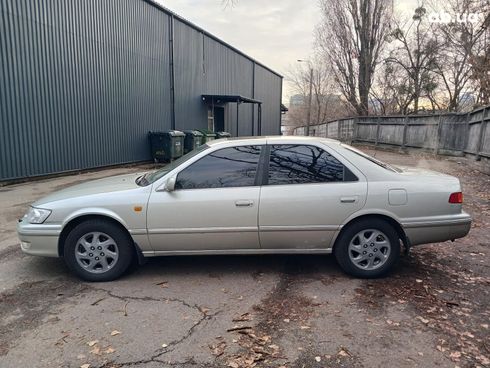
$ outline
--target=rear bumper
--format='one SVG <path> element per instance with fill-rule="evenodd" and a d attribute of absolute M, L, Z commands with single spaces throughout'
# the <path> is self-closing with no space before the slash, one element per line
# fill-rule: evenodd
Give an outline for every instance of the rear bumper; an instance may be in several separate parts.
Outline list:
<path fill-rule="evenodd" d="M 467 235 L 470 231 L 472 219 L 470 215 L 464 212 L 460 214 L 437 219 L 403 222 L 402 225 L 409 240 L 411 245 L 441 242 L 461 238 Z"/>
<path fill-rule="evenodd" d="M 46 225 L 42 224 L 40 225 L 26 224 L 20 221 L 17 226 L 17 231 L 20 242 L 21 249 L 24 253 L 32 255 L 50 257 L 59 257 L 58 250 L 58 242 L 61 231 L 61 226 L 57 225 Z"/>

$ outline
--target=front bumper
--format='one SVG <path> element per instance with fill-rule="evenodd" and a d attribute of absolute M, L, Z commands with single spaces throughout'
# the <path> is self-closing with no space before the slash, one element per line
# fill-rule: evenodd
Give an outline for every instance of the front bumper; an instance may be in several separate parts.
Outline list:
<path fill-rule="evenodd" d="M 17 225 L 17 230 L 18 236 L 21 242 L 21 250 L 26 254 L 49 257 L 59 257 L 58 246 L 59 237 L 61 232 L 61 225 L 45 224 L 31 224 L 20 221 Z"/>
<path fill-rule="evenodd" d="M 464 212 L 460 214 L 434 219 L 418 219 L 415 221 L 403 222 L 402 225 L 411 245 L 425 244 L 430 243 L 443 242 L 449 240 L 454 240 L 466 236 L 470 231 L 472 219 L 470 215 Z"/>

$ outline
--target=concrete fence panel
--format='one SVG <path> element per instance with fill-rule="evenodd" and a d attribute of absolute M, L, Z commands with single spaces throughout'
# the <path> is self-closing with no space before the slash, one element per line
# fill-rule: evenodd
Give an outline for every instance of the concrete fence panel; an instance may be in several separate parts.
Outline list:
<path fill-rule="evenodd" d="M 405 126 L 404 126 L 403 122 L 398 122 L 396 123 L 390 123 L 386 124 L 384 123 L 380 124 L 379 134 L 378 139 L 378 143 L 381 143 L 395 145 L 403 145 L 404 130 Z"/>
<path fill-rule="evenodd" d="M 339 126 L 340 122 L 338 121 L 334 121 L 326 124 L 327 126 L 327 133 L 326 137 L 335 138 L 337 139 L 341 137 L 338 136 L 339 128 Z"/>
<path fill-rule="evenodd" d="M 436 140 L 438 129 L 438 125 L 434 124 L 430 124 L 424 125 L 416 123 L 411 123 L 407 125 L 406 140 L 406 146 L 411 147 L 431 149 L 436 149 Z"/>
<path fill-rule="evenodd" d="M 369 142 L 376 142 L 377 132 L 378 126 L 376 122 L 371 123 L 367 122 L 357 122 L 357 131 L 355 136 L 354 139 Z"/>
<path fill-rule="evenodd" d="M 344 141 L 354 141 L 374 143 L 376 145 L 381 144 L 432 150 L 436 153 L 455 155 L 461 155 L 465 153 L 475 155 L 478 159 L 482 157 L 490 158 L 490 127 L 488 127 L 490 120 L 490 105 L 467 113 L 448 113 L 429 115 L 381 116 L 358 117 L 335 120 L 322 124 L 310 126 L 310 135 L 338 139 Z M 299 127 L 294 130 L 294 135 L 305 135 L 306 131 L 305 127 Z"/>
<path fill-rule="evenodd" d="M 469 153 L 476 154 L 478 151 L 479 146 L 480 138 L 483 132 L 482 130 L 483 126 L 480 121 L 470 121 L 469 123 L 468 130 L 467 135 L 468 133 L 468 138 L 466 146 L 466 151 Z"/>

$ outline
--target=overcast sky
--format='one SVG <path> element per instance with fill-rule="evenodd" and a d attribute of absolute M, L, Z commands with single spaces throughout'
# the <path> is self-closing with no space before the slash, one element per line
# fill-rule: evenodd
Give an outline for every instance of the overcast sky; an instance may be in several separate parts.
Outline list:
<path fill-rule="evenodd" d="M 317 0 L 277 0 L 273 1 L 255 0 L 235 0 L 235 5 L 224 7 L 222 0 L 157 0 L 159 3 L 232 45 L 281 74 L 285 75 L 297 59 L 306 59 L 311 55 L 314 41 L 314 29 L 320 18 Z M 396 8 L 403 10 L 415 8 L 418 0 L 395 0 Z M 291 92 L 285 82 L 283 99 L 286 103 Z"/>

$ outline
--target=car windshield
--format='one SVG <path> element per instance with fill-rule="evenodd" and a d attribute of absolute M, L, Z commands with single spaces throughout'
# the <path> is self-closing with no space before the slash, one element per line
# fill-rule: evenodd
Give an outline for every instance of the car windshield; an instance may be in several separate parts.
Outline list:
<path fill-rule="evenodd" d="M 153 183 L 175 168 L 187 161 L 201 152 L 210 147 L 206 144 L 205 144 L 193 150 L 158 170 L 148 172 L 143 175 L 139 176 L 136 180 L 136 184 L 141 186 L 145 186 L 149 185 Z"/>
<path fill-rule="evenodd" d="M 341 144 L 342 147 L 378 165 L 386 169 L 391 171 L 400 173 L 402 170 L 394 166 L 390 165 L 375 158 L 351 146 L 346 144 Z"/>

